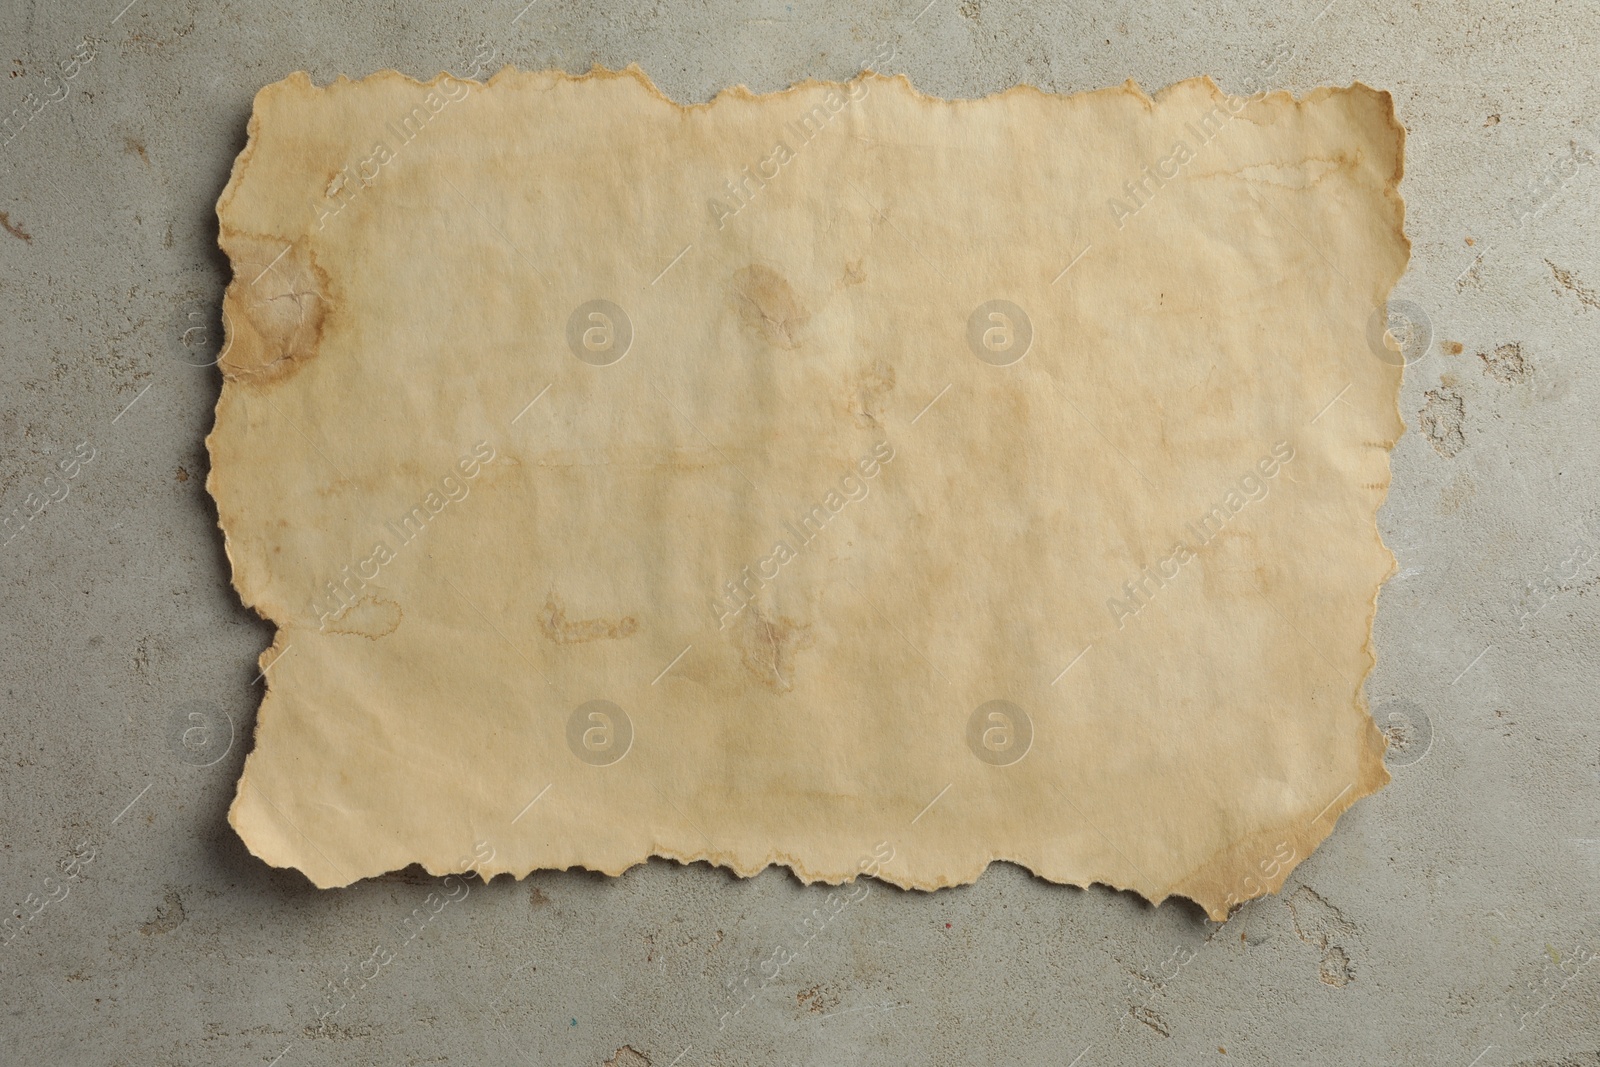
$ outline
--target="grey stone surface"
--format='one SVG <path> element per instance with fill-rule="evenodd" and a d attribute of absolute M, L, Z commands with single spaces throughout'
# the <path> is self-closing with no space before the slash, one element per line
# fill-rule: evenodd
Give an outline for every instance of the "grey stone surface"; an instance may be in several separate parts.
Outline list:
<path fill-rule="evenodd" d="M 0 901 L 25 913 L 0 953 L 0 1059 L 9 1064 L 782 1064 L 1153 1063 L 1523 1065 L 1600 1063 L 1600 947 L 1597 696 L 1597 333 L 1597 20 L 1592 4 L 1387 5 L 1364 0 L 1051 6 L 983 0 L 757 3 L 475 3 L 144 0 L 53 5 L 7 0 L 0 9 L 0 115 L 19 108 L 0 156 L 1 511 L 67 490 L 1 547 Z M 1379 521 L 1403 568 L 1381 595 L 1370 696 L 1399 739 L 1391 787 L 1358 805 L 1283 890 L 1214 925 L 1181 901 L 1153 909 L 1131 895 L 1051 886 L 999 864 L 973 886 L 925 895 L 877 888 L 804 945 L 797 926 L 828 894 L 776 869 L 750 880 L 657 860 L 616 879 L 567 872 L 499 880 L 432 914 L 438 882 L 408 871 L 328 893 L 252 859 L 224 820 L 261 692 L 254 660 L 271 635 L 234 596 L 203 477 L 218 374 L 202 363 L 213 330 L 228 266 L 216 250 L 214 210 L 258 87 L 304 67 L 320 82 L 392 66 L 415 76 L 468 72 L 482 49 L 524 68 L 640 65 L 675 100 L 703 101 L 733 83 L 761 90 L 853 74 L 884 43 L 918 88 L 940 96 L 977 97 L 1023 81 L 1067 93 L 1135 80 L 1148 89 L 1207 72 L 1233 90 L 1282 44 L 1293 50 L 1270 80 L 1295 92 L 1358 80 L 1391 90 L 1410 134 L 1404 191 L 1415 259 L 1398 292 L 1430 319 L 1432 344 L 1407 370 L 1392 492 Z M 797 957 L 747 1000 L 739 985 L 781 946 Z M 379 973 L 320 1031 L 330 985 Z M 68 81 L 47 80 L 86 38 L 96 52 Z M 81 441 L 94 459 L 66 460 Z"/>

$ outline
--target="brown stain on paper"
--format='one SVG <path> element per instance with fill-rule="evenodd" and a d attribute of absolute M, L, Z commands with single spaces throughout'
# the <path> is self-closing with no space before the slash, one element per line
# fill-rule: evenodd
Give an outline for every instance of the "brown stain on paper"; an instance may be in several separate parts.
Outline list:
<path fill-rule="evenodd" d="M 752 264 L 734 273 L 732 281 L 735 304 L 746 329 L 772 345 L 789 350 L 798 349 L 803 341 L 803 331 L 811 316 L 787 279 L 771 268 L 761 264 Z"/>
<path fill-rule="evenodd" d="M 359 636 L 375 640 L 392 634 L 399 628 L 404 614 L 399 604 L 385 598 L 374 596 L 363 596 L 353 604 L 334 615 L 329 616 L 322 625 L 327 632 Z"/>
<path fill-rule="evenodd" d="M 851 396 L 847 402 L 852 419 L 856 426 L 865 429 L 876 429 L 880 427 L 887 401 L 895 386 L 896 378 L 894 367 L 883 360 L 877 360 L 869 367 L 865 368 L 852 377 L 849 387 Z"/>
<path fill-rule="evenodd" d="M 548 595 L 538 618 L 539 630 L 547 640 L 557 644 L 578 644 L 598 640 L 615 640 L 629 637 L 639 631 L 638 619 L 631 615 L 613 619 L 596 618 L 576 620 L 568 620 L 564 603 L 552 592 Z"/>
<path fill-rule="evenodd" d="M 796 688 L 797 653 L 815 646 L 813 626 L 782 615 L 766 618 L 755 604 L 749 604 L 741 614 L 741 621 L 728 628 L 740 655 L 741 663 L 751 677 L 774 693 L 790 693 Z"/>
<path fill-rule="evenodd" d="M 231 326 L 225 351 L 218 364 L 225 378 L 261 384 L 287 379 L 316 356 L 321 344 L 328 307 L 329 280 L 306 241 L 290 241 L 279 237 L 237 233 L 223 226 L 221 242 L 234 263 L 235 275 L 224 297 L 224 312 Z"/>

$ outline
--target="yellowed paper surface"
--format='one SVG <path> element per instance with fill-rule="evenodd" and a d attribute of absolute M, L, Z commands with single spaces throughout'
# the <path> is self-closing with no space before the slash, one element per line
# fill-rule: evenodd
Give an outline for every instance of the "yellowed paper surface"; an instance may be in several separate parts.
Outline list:
<path fill-rule="evenodd" d="M 1133 86 L 1063 98 L 1022 87 L 982 101 L 940 101 L 878 76 L 679 108 L 633 71 L 584 77 L 505 71 L 486 85 L 385 74 L 317 89 L 301 74 L 263 89 L 218 215 L 235 274 L 224 303 L 230 332 L 209 477 L 241 597 L 280 629 L 262 660 L 268 688 L 230 819 L 255 855 L 332 887 L 407 865 L 487 874 L 579 866 L 615 874 L 654 855 L 839 883 L 864 872 L 907 888 L 949 887 L 1007 859 L 1049 880 L 1195 899 L 1212 915 L 1278 886 L 1352 804 L 1388 781 L 1362 692 L 1376 592 L 1394 564 L 1374 527 L 1398 433 L 1399 366 L 1368 333 L 1409 255 L 1398 192 L 1403 134 L 1387 94 L 1364 87 L 1233 99 L 1202 78 L 1148 97 Z"/>

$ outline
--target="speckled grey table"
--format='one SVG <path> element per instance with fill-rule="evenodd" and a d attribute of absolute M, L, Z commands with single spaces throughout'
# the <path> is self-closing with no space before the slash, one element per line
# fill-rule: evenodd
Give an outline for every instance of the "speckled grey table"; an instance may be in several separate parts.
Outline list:
<path fill-rule="evenodd" d="M 0 1060 L 8 1064 L 792 1064 L 1166 1064 L 1600 1064 L 1600 910 L 1600 739 L 1596 726 L 1600 268 L 1596 234 L 1600 16 L 1591 5 L 1390 5 L 1357 0 L 1224 7 L 1175 3 L 1065 6 L 973 0 L 825 3 L 435 4 L 121 0 L 50 6 L 7 0 L 0 21 L 0 193 L 0 513 L 0 677 L 4 684 L 0 779 L 0 897 L 14 912 L 0 945 Z M 655 861 L 618 879 L 562 872 L 494 882 L 443 906 L 435 880 L 409 872 L 326 893 L 250 857 L 224 820 L 261 691 L 255 659 L 270 634 L 235 598 L 204 482 L 219 298 L 227 274 L 213 213 L 258 87 L 303 67 L 319 82 L 391 66 L 418 77 L 510 61 L 524 68 L 641 65 L 673 99 L 700 102 L 732 83 L 770 91 L 808 77 L 846 78 L 868 62 L 941 96 L 972 97 L 1024 82 L 1066 93 L 1135 80 L 1148 89 L 1207 72 L 1232 90 L 1284 52 L 1270 83 L 1295 91 L 1358 80 L 1391 90 L 1410 135 L 1404 191 L 1415 258 L 1400 291 L 1414 344 L 1391 495 L 1379 521 L 1403 568 L 1381 595 L 1370 697 L 1395 738 L 1392 786 L 1356 807 L 1278 896 L 1252 902 L 1221 926 L 1181 902 L 1153 909 L 1131 895 L 1050 886 L 1001 864 L 971 888 L 911 895 L 880 887 L 804 943 L 799 924 L 826 896 L 778 870 L 744 882 L 714 869 Z M 781 946 L 796 958 L 770 983 L 760 967 Z"/>

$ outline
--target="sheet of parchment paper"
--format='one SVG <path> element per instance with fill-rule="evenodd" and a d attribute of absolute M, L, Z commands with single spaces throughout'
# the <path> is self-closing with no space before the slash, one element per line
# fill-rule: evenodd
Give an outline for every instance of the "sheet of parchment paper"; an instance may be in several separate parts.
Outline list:
<path fill-rule="evenodd" d="M 1023 86 L 987 99 L 945 102 L 878 75 L 681 108 L 634 70 L 581 77 L 505 70 L 485 85 L 443 77 L 424 85 L 392 72 L 317 88 L 301 73 L 262 89 L 219 210 L 221 242 L 235 269 L 224 306 L 229 332 L 208 477 L 241 598 L 279 628 L 261 663 L 268 686 L 230 819 L 253 853 L 327 888 L 418 862 L 434 873 L 580 867 L 616 874 L 654 855 L 837 883 L 866 873 L 905 888 L 949 887 L 1007 859 L 1051 881 L 1192 898 L 1218 919 L 1241 900 L 1275 890 L 1354 802 L 1385 784 L 1384 744 L 1362 697 L 1377 590 L 1394 565 L 1374 525 L 1399 433 L 1400 361 L 1380 316 L 1408 258 L 1399 185 L 1403 138 L 1388 94 L 1362 86 L 1240 98 L 1198 78 L 1149 96 L 1130 85 L 1066 98 Z"/>

